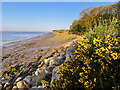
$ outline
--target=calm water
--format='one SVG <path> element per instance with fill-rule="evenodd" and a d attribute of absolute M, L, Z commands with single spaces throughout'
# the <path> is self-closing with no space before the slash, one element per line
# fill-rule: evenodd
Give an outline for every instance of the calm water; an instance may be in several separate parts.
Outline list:
<path fill-rule="evenodd" d="M 45 33 L 47 32 L 2 32 L 1 34 L 2 38 L 1 36 L 0 43 L 2 40 L 2 44 L 11 42 L 12 41 L 17 41 L 27 39 L 31 37 L 32 37 L 44 34 Z"/>

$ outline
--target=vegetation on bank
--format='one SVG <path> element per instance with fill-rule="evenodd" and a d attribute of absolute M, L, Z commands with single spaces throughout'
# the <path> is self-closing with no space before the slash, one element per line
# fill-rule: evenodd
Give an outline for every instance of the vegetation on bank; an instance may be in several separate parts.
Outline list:
<path fill-rule="evenodd" d="M 104 6 L 104 5 L 97 7 L 92 8 L 94 7 L 92 7 L 85 9 L 80 13 L 81 17 L 79 20 L 74 20 L 74 21 L 70 27 L 70 33 L 77 34 L 81 35 L 87 32 L 89 32 L 89 31 L 94 29 L 95 26 L 96 28 L 96 23 L 98 27 L 99 24 L 101 19 L 102 22 L 104 20 L 105 22 L 101 24 L 103 25 L 105 25 L 103 24 L 107 22 L 109 24 L 107 24 L 108 26 L 113 18 L 114 15 L 116 19 L 120 22 L 120 2 L 115 4 Z"/>
<path fill-rule="evenodd" d="M 79 39 L 77 42 L 77 48 L 75 52 L 73 53 L 74 55 L 73 59 L 69 54 L 68 57 L 72 60 L 68 61 L 66 60 L 62 66 L 58 68 L 58 72 L 57 72 L 59 75 L 57 79 L 54 79 L 50 82 L 43 80 L 42 83 L 44 89 L 57 90 L 66 90 L 73 89 L 78 90 L 76 89 L 89 90 L 102 90 L 106 89 L 119 90 L 120 88 L 120 22 L 118 16 L 115 16 L 118 14 L 112 13 L 112 10 L 109 18 L 108 16 L 106 19 L 101 19 L 104 18 L 97 15 L 96 16 L 97 24 L 95 20 L 94 23 L 95 21 L 94 25 L 89 33 L 86 33 L 84 32 L 86 31 L 82 31 L 84 29 L 79 29 L 82 30 L 79 33 L 79 30 L 78 28 L 74 29 L 77 33 L 77 34 L 83 32 L 85 37 L 83 39 Z M 89 29 L 85 28 L 83 28 L 87 31 Z M 106 16 L 106 12 L 103 16 L 105 17 Z M 112 8 L 115 5 L 111 5 Z"/>
<path fill-rule="evenodd" d="M 54 41 L 58 42 L 63 43 L 69 40 L 77 38 L 76 37 L 76 35 L 68 34 L 68 31 L 61 30 L 58 30 L 53 32 L 55 35 L 56 36 L 47 40 L 49 41 Z"/>

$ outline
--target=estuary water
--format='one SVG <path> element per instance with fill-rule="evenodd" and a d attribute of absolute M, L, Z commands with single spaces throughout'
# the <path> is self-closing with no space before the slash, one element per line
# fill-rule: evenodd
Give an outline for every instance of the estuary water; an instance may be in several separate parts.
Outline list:
<path fill-rule="evenodd" d="M 0 43 L 1 45 L 0 46 L 5 44 L 8 43 L 16 41 L 18 41 L 30 38 L 40 35 L 45 34 L 43 33 L 48 33 L 46 32 L 0 32 L 1 33 L 0 37 L 1 35 L 0 39 Z"/>

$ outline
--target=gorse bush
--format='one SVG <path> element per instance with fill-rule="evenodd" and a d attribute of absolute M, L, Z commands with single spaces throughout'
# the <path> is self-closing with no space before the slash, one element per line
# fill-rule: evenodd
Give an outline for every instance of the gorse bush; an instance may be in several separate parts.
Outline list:
<path fill-rule="evenodd" d="M 98 21 L 98 24 L 100 25 L 95 24 L 93 30 L 92 30 L 88 33 L 86 33 L 84 34 L 85 38 L 88 38 L 90 42 L 94 40 L 93 39 L 98 37 L 99 35 L 99 38 L 105 39 L 107 34 L 111 32 L 115 33 L 115 37 L 116 37 L 120 36 L 120 23 L 115 16 L 114 14 L 112 18 L 113 19 L 105 20 L 107 19 L 103 20 L 100 18 L 102 17 L 98 18 L 99 23 Z"/>
<path fill-rule="evenodd" d="M 101 38 L 98 36 L 94 37 L 92 42 L 88 39 L 82 39 L 78 40 L 77 44 L 78 48 L 77 49 L 74 53 L 74 57 L 68 56 L 71 60 L 69 61 L 66 60 L 58 70 L 59 77 L 57 79 L 53 79 L 50 84 L 46 81 L 42 81 L 43 87 L 45 89 L 59 90 L 68 89 L 83 89 L 81 90 L 88 89 L 96 89 L 94 90 L 103 89 L 113 89 L 115 90 L 120 89 L 120 50 L 120 37 L 113 37 L 116 35 L 113 33 L 108 33 L 110 34 L 106 35 L 106 38 Z"/>

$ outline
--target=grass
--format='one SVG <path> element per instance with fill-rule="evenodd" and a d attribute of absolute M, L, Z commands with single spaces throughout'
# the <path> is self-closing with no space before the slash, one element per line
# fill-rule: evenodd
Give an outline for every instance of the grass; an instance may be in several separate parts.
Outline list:
<path fill-rule="evenodd" d="M 48 41 L 55 41 L 61 43 L 66 42 L 68 40 L 76 38 L 76 35 L 70 34 L 69 34 L 66 32 L 63 33 L 53 32 L 56 36 L 52 38 L 48 39 Z"/>

